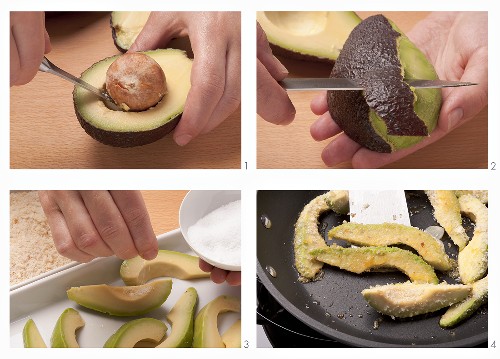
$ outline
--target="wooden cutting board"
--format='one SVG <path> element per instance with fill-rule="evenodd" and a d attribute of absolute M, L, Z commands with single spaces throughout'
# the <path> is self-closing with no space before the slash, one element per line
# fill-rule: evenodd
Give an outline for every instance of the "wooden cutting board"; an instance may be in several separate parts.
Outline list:
<path fill-rule="evenodd" d="M 287 126 L 278 126 L 268 123 L 257 115 L 257 168 L 327 168 L 321 159 L 322 150 L 331 140 L 317 142 L 310 136 L 310 125 L 318 118 L 310 111 L 310 101 L 321 92 L 309 91 L 289 92 L 291 100 L 296 108 L 297 114 L 294 122 Z M 488 168 L 488 111 L 487 106 L 473 119 L 436 142 L 398 161 L 388 165 L 384 168 Z M 291 76 L 310 77 L 328 77 L 331 71 L 332 65 L 286 59 L 279 57 L 289 70 Z M 429 12 L 382 12 L 394 21 L 403 32 L 407 32 L 420 20 L 427 16 Z M 359 16 L 363 18 L 381 12 L 358 12 Z M 351 168 L 351 163 L 342 163 L 337 168 Z"/>
<path fill-rule="evenodd" d="M 10 152 L 11 168 L 241 168 L 240 125 L 240 113 L 239 109 L 212 132 L 201 136 L 188 145 L 181 148 L 174 143 L 171 134 L 153 144 L 129 149 L 115 148 L 101 144 L 88 136 L 80 126 L 74 112 L 72 98 L 73 85 L 50 74 L 38 73 L 33 81 L 24 86 L 11 88 L 10 101 L 11 108 L 10 137 Z M 93 12 L 70 12 L 50 15 L 45 22 L 52 44 L 52 52 L 46 56 L 58 66 L 73 74 L 78 75 L 93 64 L 103 58 L 119 54 L 113 43 L 109 22 L 109 13 Z M 177 40 L 169 46 L 189 50 L 189 42 L 185 40 Z"/>

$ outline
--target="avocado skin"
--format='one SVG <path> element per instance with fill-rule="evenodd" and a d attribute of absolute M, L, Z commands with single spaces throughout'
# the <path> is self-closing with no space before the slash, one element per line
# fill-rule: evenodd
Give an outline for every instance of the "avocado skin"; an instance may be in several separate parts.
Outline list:
<path fill-rule="evenodd" d="M 314 62 L 334 64 L 336 60 L 325 58 L 319 57 L 311 55 L 303 54 L 286 49 L 274 44 L 269 43 L 274 55 L 295 60 Z"/>
<path fill-rule="evenodd" d="M 350 138 L 367 148 L 379 152 L 391 152 L 391 147 L 373 128 L 369 118 L 370 107 L 383 119 L 387 126 L 388 135 L 409 136 L 425 136 L 429 134 L 424 122 L 416 115 L 413 109 L 414 95 L 411 89 L 403 80 L 401 65 L 398 55 L 397 39 L 402 35 L 393 29 L 389 21 L 382 15 L 374 15 L 361 22 L 350 34 L 332 70 L 331 77 L 358 79 L 366 91 L 327 91 L 327 98 L 330 115 Z M 397 94 L 397 102 L 392 94 Z"/>
<path fill-rule="evenodd" d="M 120 132 L 106 131 L 95 127 L 83 119 L 83 118 L 78 111 L 76 105 L 74 105 L 76 117 L 77 117 L 80 124 L 87 134 L 96 140 L 106 145 L 125 148 L 141 146 L 152 143 L 162 138 L 173 130 L 180 120 L 182 114 L 180 114 L 168 122 L 161 126 L 148 131 L 134 132 Z"/>

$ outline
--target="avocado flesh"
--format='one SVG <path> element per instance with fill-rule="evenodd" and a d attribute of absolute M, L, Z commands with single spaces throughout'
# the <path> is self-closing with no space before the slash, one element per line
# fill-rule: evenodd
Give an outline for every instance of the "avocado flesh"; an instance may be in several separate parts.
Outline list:
<path fill-rule="evenodd" d="M 322 195 L 318 196 L 309 202 L 303 209 L 295 225 L 294 242 L 295 266 L 301 277 L 301 281 L 312 280 L 318 274 L 324 264 L 316 259 L 309 252 L 314 249 L 327 247 L 322 235 L 318 231 L 318 217 L 323 213 L 330 210 L 343 214 L 347 213 L 349 209 L 349 204 L 348 191 L 330 191 Z"/>
<path fill-rule="evenodd" d="M 77 287 L 70 288 L 67 292 L 67 297 L 82 306 L 94 310 L 116 316 L 133 316 L 147 313 L 161 306 L 166 300 L 170 294 L 172 286 L 172 279 L 159 279 L 143 285 L 119 287 L 102 284 Z"/>
<path fill-rule="evenodd" d="M 172 328 L 170 335 L 161 343 L 156 347 L 161 348 L 187 348 L 192 346 L 194 333 L 194 321 L 198 299 L 197 291 L 193 287 L 189 287 L 186 291 L 178 300 L 167 316 L 167 320 L 170 324 Z"/>
<path fill-rule="evenodd" d="M 143 284 L 154 278 L 163 277 L 171 277 L 185 280 L 210 277 L 210 273 L 204 272 L 199 268 L 199 257 L 179 252 L 166 250 L 159 250 L 157 257 L 152 260 L 146 260 L 139 256 L 123 261 L 120 270 L 120 276 L 126 285 L 138 285 Z"/>
<path fill-rule="evenodd" d="M 436 239 L 427 233 L 417 228 L 394 223 L 373 224 L 345 223 L 331 229 L 328 234 L 329 238 L 337 238 L 359 246 L 386 246 L 398 244 L 403 244 L 415 249 L 422 258 L 428 263 L 435 268 L 442 271 L 447 271 L 452 269 L 452 262 L 446 253 L 442 242 Z"/>
<path fill-rule="evenodd" d="M 454 192 L 457 197 L 459 198 L 464 195 L 471 195 L 475 197 L 481 201 L 481 203 L 486 204 L 488 203 L 488 190 L 455 190 Z"/>
<path fill-rule="evenodd" d="M 79 312 L 72 308 L 67 308 L 69 309 L 64 310 L 58 319 L 54 328 L 51 338 L 51 348 L 79 348 L 76 338 L 76 331 L 85 325 L 85 323 L 79 313 Z"/>
<path fill-rule="evenodd" d="M 432 267 L 421 258 L 409 251 L 398 248 L 388 247 L 375 247 L 345 248 L 335 245 L 325 248 L 315 249 L 310 252 L 317 260 L 342 269 L 359 274 L 373 269 L 384 268 L 396 268 L 408 276 L 411 281 L 417 283 L 429 283 L 438 284 L 438 279 Z"/>
<path fill-rule="evenodd" d="M 112 36 L 116 47 L 122 52 L 126 52 L 134 42 L 137 37 L 142 30 L 148 19 L 151 12 L 143 11 L 112 11 L 110 18 L 110 24 L 112 31 Z"/>
<path fill-rule="evenodd" d="M 223 333 L 221 337 L 224 344 L 226 348 L 240 348 L 241 346 L 241 321 L 239 318 L 230 328 Z"/>
<path fill-rule="evenodd" d="M 98 141 L 108 145 L 119 147 L 130 147 L 144 145 L 160 139 L 173 129 L 179 120 L 190 88 L 190 77 L 192 62 L 183 51 L 175 49 L 164 49 L 144 52 L 158 63 L 164 71 L 168 88 L 168 92 L 156 106 L 144 111 L 136 112 L 114 111 L 110 109 L 95 95 L 79 86 L 75 86 L 73 97 L 75 112 L 81 125 L 88 134 Z M 98 88 L 104 88 L 107 69 L 118 56 L 114 56 L 98 62 L 82 73 L 81 79 Z"/>
<path fill-rule="evenodd" d="M 336 60 L 350 32 L 361 20 L 355 12 L 349 11 L 312 12 L 304 11 L 262 11 L 257 13 L 257 20 L 264 31 L 275 55 L 280 55 L 301 60 L 332 62 Z"/>
<path fill-rule="evenodd" d="M 122 325 L 104 344 L 104 348 L 133 348 L 138 343 L 142 341 L 157 343 L 163 338 L 167 330 L 167 326 L 162 321 L 152 318 L 142 318 L 133 320 Z"/>
<path fill-rule="evenodd" d="M 471 195 L 463 195 L 458 199 L 461 212 L 472 219 L 475 223 L 475 227 L 473 237 L 463 250 L 458 253 L 458 266 L 460 278 L 463 283 L 470 284 L 482 278 L 488 270 L 488 208 L 478 199 Z"/>
<path fill-rule="evenodd" d="M 222 295 L 216 298 L 203 307 L 196 317 L 194 327 L 193 347 L 198 348 L 224 348 L 225 346 L 218 329 L 217 322 L 219 314 L 227 312 L 240 312 L 241 308 L 240 298 Z"/>
<path fill-rule="evenodd" d="M 332 117 L 349 137 L 363 146 L 377 152 L 391 152 L 416 144 L 433 131 L 438 120 L 441 103 L 440 89 L 414 89 L 407 85 L 404 79 L 437 79 L 437 74 L 422 52 L 391 22 L 381 15 L 376 15 L 366 19 L 352 31 L 332 71 L 331 77 L 351 78 L 356 79 L 363 85 L 365 91 L 328 91 L 327 97 L 329 110 Z"/>
<path fill-rule="evenodd" d="M 47 347 L 35 323 L 31 318 L 25 324 L 23 331 L 23 340 L 25 348 L 45 348 Z"/>
<path fill-rule="evenodd" d="M 444 283 L 438 284 L 418 284 L 406 282 L 372 287 L 362 291 L 362 295 L 369 305 L 379 312 L 386 315 L 397 318 L 407 318 L 422 314 L 433 312 L 456 303 L 466 298 L 472 290 L 471 286 L 467 285 L 452 285 Z"/>
<path fill-rule="evenodd" d="M 452 305 L 441 318 L 439 323 L 441 327 L 448 328 L 456 325 L 469 317 L 480 307 L 487 302 L 488 296 L 488 279 L 487 276 L 482 279 L 472 284 L 472 290 L 469 296 L 462 301 Z"/>
<path fill-rule="evenodd" d="M 459 251 L 464 249 L 469 239 L 462 225 L 462 220 L 460 210 L 460 204 L 453 191 L 443 190 L 426 190 L 425 192 L 434 210 L 434 216 L 436 220 L 445 230 L 455 244 L 459 247 Z"/>

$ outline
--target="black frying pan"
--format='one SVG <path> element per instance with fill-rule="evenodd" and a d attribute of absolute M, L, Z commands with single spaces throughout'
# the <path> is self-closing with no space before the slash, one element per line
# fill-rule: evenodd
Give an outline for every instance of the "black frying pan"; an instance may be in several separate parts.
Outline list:
<path fill-rule="evenodd" d="M 439 319 L 446 309 L 433 313 L 403 320 L 394 320 L 378 313 L 366 303 L 361 294 L 362 290 L 373 285 L 408 281 L 407 277 L 399 272 L 376 272 L 359 275 L 325 265 L 323 279 L 305 284 L 298 282 L 298 274 L 294 266 L 293 239 L 294 225 L 303 207 L 316 196 L 327 191 L 257 191 L 257 269 L 259 278 L 266 288 L 285 309 L 302 322 L 328 337 L 353 346 L 366 347 L 416 346 L 447 347 L 471 347 L 487 342 L 487 305 L 483 306 L 470 318 L 453 329 L 442 329 L 439 325 Z M 411 224 L 422 229 L 437 224 L 432 214 L 432 207 L 423 191 L 406 191 Z M 330 212 L 320 217 L 319 229 L 328 243 L 327 230 L 350 218 Z M 446 234 L 443 239 L 447 253 L 454 259 L 457 255 L 457 248 Z M 472 235 L 473 227 L 470 221 L 463 219 L 468 235 Z M 439 278 L 450 283 L 457 283 L 454 279 L 437 272 Z M 271 222 L 270 229 L 263 225 L 262 215 L 267 216 Z M 271 275 L 273 268 L 275 272 L 275 277 Z"/>

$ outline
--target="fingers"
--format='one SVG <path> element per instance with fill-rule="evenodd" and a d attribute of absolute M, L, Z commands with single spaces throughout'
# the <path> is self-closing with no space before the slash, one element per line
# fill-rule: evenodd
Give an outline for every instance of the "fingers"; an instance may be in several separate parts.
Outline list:
<path fill-rule="evenodd" d="M 276 81 L 267 70 L 265 66 L 257 59 L 257 113 L 265 120 L 271 123 L 285 125 L 291 123 L 295 116 L 296 111 L 286 92 Z"/>
<path fill-rule="evenodd" d="M 174 12 L 151 12 L 151 13 L 146 23 L 134 42 L 129 48 L 128 52 L 132 52 L 152 50 L 165 47 L 173 38 L 182 34 L 180 16 Z"/>
<path fill-rule="evenodd" d="M 257 57 L 267 70 L 272 77 L 277 81 L 283 80 L 288 74 L 288 71 L 282 63 L 274 56 L 270 47 L 265 33 L 257 21 Z"/>
<path fill-rule="evenodd" d="M 52 49 L 51 43 L 50 41 L 50 37 L 47 31 L 45 30 L 44 38 L 45 42 L 45 45 L 44 54 L 49 54 Z"/>
<path fill-rule="evenodd" d="M 326 91 L 323 91 L 322 93 L 312 99 L 310 106 L 311 109 L 314 114 L 319 116 L 323 114 L 328 111 L 328 108 Z"/>
<path fill-rule="evenodd" d="M 310 130 L 311 135 L 315 141 L 322 141 L 334 136 L 342 132 L 341 128 L 333 121 L 331 117 L 329 112 L 325 112 L 311 125 Z"/>
<path fill-rule="evenodd" d="M 346 134 L 342 133 L 332 140 L 332 142 L 325 147 L 322 153 L 322 159 L 325 164 L 330 167 L 336 166 L 344 162 L 349 162 L 357 151 L 359 150 L 361 146 L 349 138 Z"/>
<path fill-rule="evenodd" d="M 11 38 L 10 36 L 11 66 L 10 70 L 11 76 L 11 85 L 23 85 L 31 81 L 35 76 L 45 52 L 46 46 L 44 19 L 44 12 L 12 12 L 10 17 L 11 21 Z"/>
<path fill-rule="evenodd" d="M 211 279 L 214 283 L 219 284 L 223 283 L 225 281 L 232 286 L 239 286 L 241 283 L 241 272 L 237 272 L 227 271 L 221 269 L 213 266 L 200 258 L 199 261 L 199 266 L 202 271 L 211 273 Z"/>

